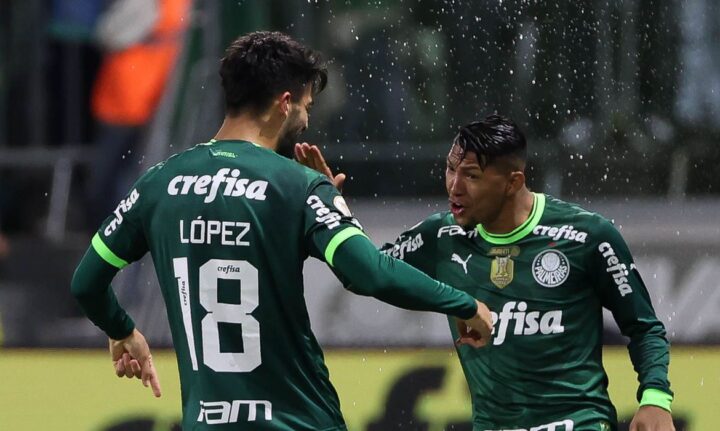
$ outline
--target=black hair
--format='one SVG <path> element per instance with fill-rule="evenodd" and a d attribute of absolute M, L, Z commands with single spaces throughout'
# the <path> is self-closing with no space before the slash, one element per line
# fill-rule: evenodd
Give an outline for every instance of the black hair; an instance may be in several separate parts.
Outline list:
<path fill-rule="evenodd" d="M 480 121 L 475 121 L 460 127 L 458 133 L 453 140 L 453 144 L 459 146 L 461 150 L 459 162 L 463 160 L 468 151 L 476 154 L 480 166 L 483 170 L 489 165 L 494 163 L 500 158 L 505 159 L 513 158 L 520 161 L 520 165 L 514 164 L 514 168 L 523 169 L 527 156 L 527 145 L 525 136 L 516 124 L 509 118 L 494 114 Z"/>
<path fill-rule="evenodd" d="M 267 108 L 275 96 L 284 91 L 290 91 L 294 102 L 300 100 L 305 86 L 310 83 L 314 94 L 321 92 L 327 83 L 327 71 L 324 61 L 319 53 L 299 43 L 286 34 L 279 32 L 258 31 L 241 36 L 231 43 L 221 61 L 220 74 L 224 91 L 226 111 L 231 115 L 247 108 L 257 111 Z"/>

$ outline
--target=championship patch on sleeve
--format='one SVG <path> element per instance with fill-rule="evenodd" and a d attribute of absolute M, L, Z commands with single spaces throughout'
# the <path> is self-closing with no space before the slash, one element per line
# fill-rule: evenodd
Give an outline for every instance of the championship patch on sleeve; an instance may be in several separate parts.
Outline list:
<path fill-rule="evenodd" d="M 351 218 L 352 214 L 346 202 L 342 196 L 336 196 L 333 201 L 333 205 L 345 216 Z"/>

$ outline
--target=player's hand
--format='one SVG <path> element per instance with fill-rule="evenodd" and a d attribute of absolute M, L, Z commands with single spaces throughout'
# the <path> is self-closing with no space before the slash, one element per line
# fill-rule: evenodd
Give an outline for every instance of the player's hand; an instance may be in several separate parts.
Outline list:
<path fill-rule="evenodd" d="M 296 160 L 303 165 L 315 170 L 320 173 L 326 175 L 337 189 L 342 192 L 342 188 L 347 175 L 340 173 L 334 175 L 325 160 L 320 150 L 317 146 L 308 144 L 306 141 L 302 143 L 296 143 L 294 150 Z"/>
<path fill-rule="evenodd" d="M 457 319 L 457 326 L 459 337 L 456 341 L 456 345 L 469 345 L 476 348 L 486 346 L 490 339 L 493 327 L 491 313 L 487 306 L 483 303 L 476 300 L 477 307 L 477 311 L 475 316 L 468 320 L 463 320 Z"/>
<path fill-rule="evenodd" d="M 629 427 L 629 431 L 675 431 L 671 415 L 667 410 L 656 406 L 648 405 L 640 407 L 636 413 Z"/>
<path fill-rule="evenodd" d="M 109 348 L 112 359 L 117 377 L 140 378 L 145 387 L 150 386 L 156 398 L 161 396 L 161 389 L 158 374 L 153 364 L 149 346 L 143 335 L 136 329 L 127 337 L 121 340 L 109 339 Z"/>

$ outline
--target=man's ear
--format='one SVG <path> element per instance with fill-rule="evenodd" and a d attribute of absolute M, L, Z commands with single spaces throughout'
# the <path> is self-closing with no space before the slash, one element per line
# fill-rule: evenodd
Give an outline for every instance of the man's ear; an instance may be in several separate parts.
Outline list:
<path fill-rule="evenodd" d="M 510 179 L 507 185 L 506 189 L 506 193 L 509 197 L 515 194 L 525 185 L 525 176 L 523 171 L 512 171 L 510 174 Z"/>
<path fill-rule="evenodd" d="M 280 95 L 278 99 L 280 110 L 286 117 L 289 115 L 290 109 L 291 97 L 291 93 L 286 91 Z"/>

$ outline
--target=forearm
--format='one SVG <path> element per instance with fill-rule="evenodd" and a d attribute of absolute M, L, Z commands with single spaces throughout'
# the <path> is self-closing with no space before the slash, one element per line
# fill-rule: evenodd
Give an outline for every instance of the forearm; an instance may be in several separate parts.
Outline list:
<path fill-rule="evenodd" d="M 402 308 L 423 311 L 432 311 L 467 319 L 475 315 L 477 308 L 474 298 L 467 294 L 435 280 L 420 271 L 401 261 L 380 253 L 366 237 L 356 236 L 345 241 L 335 253 L 333 265 L 335 272 L 340 274 L 348 289 L 360 295 L 372 296 L 382 301 Z"/>
<path fill-rule="evenodd" d="M 669 344 L 666 338 L 665 331 L 661 323 L 655 319 L 642 321 L 641 327 L 631 335 L 631 340 L 628 346 L 630 357 L 638 376 L 639 386 L 637 396 L 638 400 L 642 400 L 644 392 L 648 389 L 656 389 L 672 395 L 668 378 L 669 354 Z"/>
<path fill-rule="evenodd" d="M 118 270 L 108 264 L 90 246 L 76 270 L 71 283 L 71 292 L 78 302 L 82 310 L 92 322 L 107 334 L 111 339 L 122 339 L 128 336 L 133 330 L 135 326 L 133 321 L 119 304 L 110 284 Z"/>

